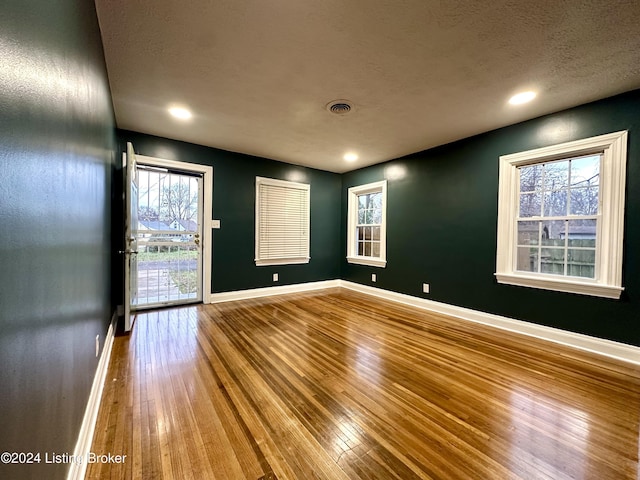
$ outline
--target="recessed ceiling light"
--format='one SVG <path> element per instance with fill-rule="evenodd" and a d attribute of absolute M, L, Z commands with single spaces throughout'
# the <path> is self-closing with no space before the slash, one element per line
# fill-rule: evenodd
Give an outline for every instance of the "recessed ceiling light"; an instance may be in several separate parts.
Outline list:
<path fill-rule="evenodd" d="M 179 119 L 183 120 L 187 120 L 191 118 L 192 117 L 192 113 L 187 109 L 182 107 L 173 107 L 169 108 L 169 113 L 173 116 Z"/>
<path fill-rule="evenodd" d="M 350 153 L 346 153 L 343 157 L 344 160 L 348 162 L 355 162 L 359 158 L 357 154 L 352 152 L 348 152 Z"/>
<path fill-rule="evenodd" d="M 509 103 L 513 105 L 517 105 L 526 103 L 532 100 L 536 97 L 536 93 L 532 91 L 522 92 L 517 94 L 513 96 L 509 99 Z"/>

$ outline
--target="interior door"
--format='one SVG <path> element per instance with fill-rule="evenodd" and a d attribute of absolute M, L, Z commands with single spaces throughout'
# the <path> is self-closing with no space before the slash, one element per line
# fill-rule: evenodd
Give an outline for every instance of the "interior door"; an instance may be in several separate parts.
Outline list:
<path fill-rule="evenodd" d="M 138 281 L 137 261 L 138 247 L 137 235 L 138 227 L 138 174 L 136 158 L 133 146 L 129 141 L 127 144 L 127 152 L 125 156 L 124 180 L 125 202 L 125 221 L 124 280 L 124 313 L 125 331 L 129 331 L 132 326 L 131 314 L 137 303 Z"/>

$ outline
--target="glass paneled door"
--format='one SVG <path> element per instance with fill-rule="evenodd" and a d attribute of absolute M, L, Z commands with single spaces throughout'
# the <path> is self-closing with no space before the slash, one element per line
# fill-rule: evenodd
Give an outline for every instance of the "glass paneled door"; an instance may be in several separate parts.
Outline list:
<path fill-rule="evenodd" d="M 137 292 L 135 309 L 190 303 L 202 301 L 202 243 L 203 195 L 202 174 L 195 172 L 177 171 L 139 163 L 137 167 L 138 191 L 137 229 L 134 233 L 137 240 Z"/>
<path fill-rule="evenodd" d="M 138 210 L 138 189 L 137 166 L 136 157 L 132 143 L 127 143 L 127 151 L 123 161 L 124 173 L 125 208 L 124 212 L 125 222 L 124 235 L 125 233 L 124 243 L 125 249 L 119 252 L 124 255 L 124 326 L 126 332 L 132 328 L 131 313 L 137 302 L 137 257 L 138 249 L 136 232 L 138 228 L 138 220 L 137 216 Z"/>

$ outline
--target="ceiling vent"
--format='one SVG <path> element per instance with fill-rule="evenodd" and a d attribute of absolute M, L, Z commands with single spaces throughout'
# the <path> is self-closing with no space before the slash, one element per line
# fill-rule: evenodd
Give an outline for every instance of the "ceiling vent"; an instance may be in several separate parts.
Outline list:
<path fill-rule="evenodd" d="M 344 115 L 349 113 L 353 110 L 353 106 L 349 102 L 345 100 L 335 100 L 326 105 L 326 107 L 329 112 L 339 115 Z"/>

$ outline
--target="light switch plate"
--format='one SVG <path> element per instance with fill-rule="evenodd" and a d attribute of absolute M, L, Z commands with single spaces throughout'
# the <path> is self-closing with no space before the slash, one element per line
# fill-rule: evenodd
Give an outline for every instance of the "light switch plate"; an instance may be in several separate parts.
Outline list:
<path fill-rule="evenodd" d="M 218 219 L 214 219 L 213 221 L 212 219 L 211 227 L 215 229 L 220 229 L 221 227 L 221 221 Z"/>

